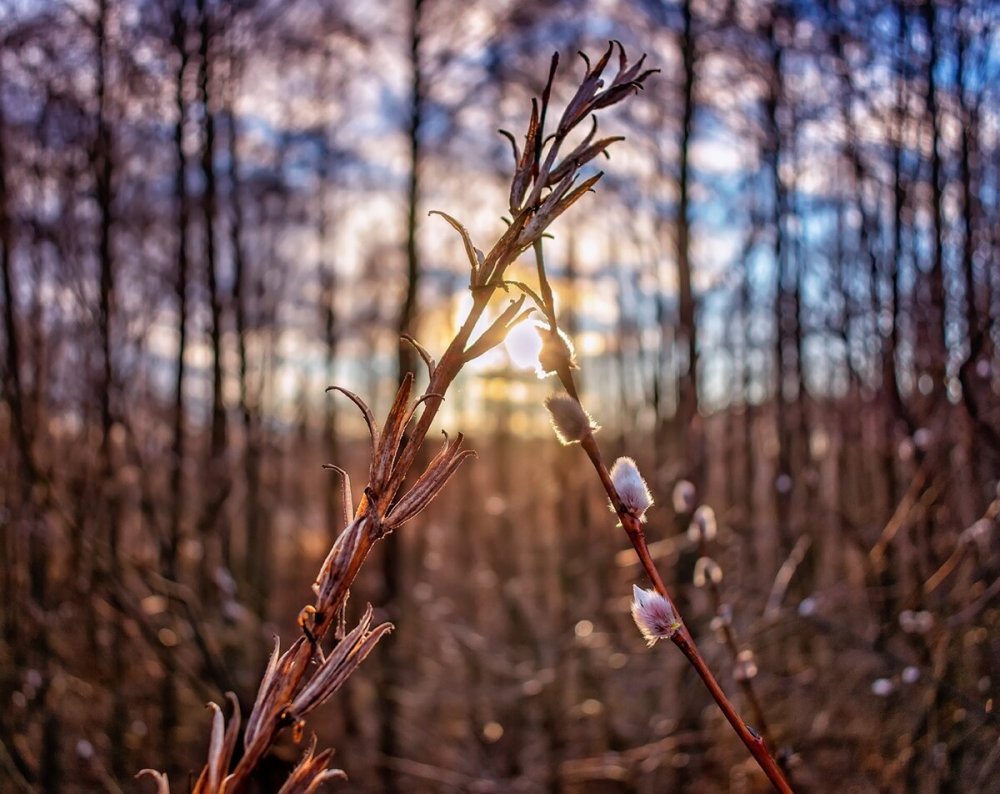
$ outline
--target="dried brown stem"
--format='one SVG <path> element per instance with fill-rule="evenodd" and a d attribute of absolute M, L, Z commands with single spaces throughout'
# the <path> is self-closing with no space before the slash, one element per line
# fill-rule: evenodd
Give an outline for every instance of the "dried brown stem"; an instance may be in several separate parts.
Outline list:
<path fill-rule="evenodd" d="M 358 626 L 325 654 L 322 644 L 346 602 L 350 588 L 375 542 L 418 513 L 435 497 L 463 460 L 475 453 L 461 449 L 461 434 L 435 457 L 406 494 L 398 497 L 447 391 L 465 363 L 501 343 L 510 328 L 529 314 L 520 310 L 525 298 L 514 301 L 470 347 L 473 331 L 499 288 L 507 289 L 503 278 L 508 267 L 541 236 L 556 219 L 594 186 L 600 173 L 575 186 L 581 164 L 605 151 L 616 139 L 606 138 L 576 151 L 572 159 L 557 166 L 558 184 L 547 177 L 563 139 L 584 118 L 627 97 L 639 88 L 648 73 L 638 74 L 638 65 L 628 70 L 621 46 L 620 70 L 609 88 L 601 92 L 600 76 L 614 45 L 594 69 L 589 69 L 550 142 L 542 133 L 558 59 L 554 58 L 542 100 L 533 100 L 524 153 L 520 155 L 514 138 L 515 168 L 511 183 L 511 223 L 486 255 L 478 251 L 463 224 L 445 213 L 438 213 L 461 235 L 469 265 L 473 307 L 438 363 L 410 336 L 403 340 L 414 346 L 428 368 L 429 382 L 422 396 L 412 400 L 414 374 L 405 374 L 381 431 L 366 403 L 356 393 L 331 385 L 354 402 L 361 411 L 370 433 L 373 447 L 367 486 L 354 514 L 325 559 L 314 586 L 316 601 L 300 610 L 298 623 L 304 634 L 281 655 L 276 644 L 247 723 L 245 755 L 226 778 L 240 719 L 236 712 L 223 736 L 222 712 L 216 709 L 208 762 L 196 785 L 196 794 L 230 794 L 244 789 L 254 768 L 285 728 L 292 726 L 297 739 L 301 736 L 305 716 L 335 692 L 392 626 L 388 624 L 372 627 L 370 606 Z M 329 752 L 314 756 L 311 748 L 283 791 L 299 791 L 306 782 L 337 776 L 337 770 L 326 770 Z M 406 431 L 419 408 L 421 413 L 408 437 Z M 344 472 L 345 504 L 349 503 L 349 482 Z M 540 174 L 539 164 L 545 152 L 545 166 Z M 166 786 L 165 778 L 157 778 L 159 786 Z"/>
<path fill-rule="evenodd" d="M 712 598 L 713 611 L 721 623 L 723 643 L 728 651 L 735 669 L 740 663 L 739 657 L 740 653 L 735 633 L 730 620 L 722 615 L 723 599 L 721 589 L 714 578 L 707 576 L 706 583 Z M 758 696 L 750 678 L 736 675 L 736 681 L 751 712 L 755 726 L 767 746 L 773 747 L 775 744 L 769 730 L 766 718 Z M 703 558 L 708 556 L 708 543 L 703 532 L 699 534 L 699 552 Z"/>

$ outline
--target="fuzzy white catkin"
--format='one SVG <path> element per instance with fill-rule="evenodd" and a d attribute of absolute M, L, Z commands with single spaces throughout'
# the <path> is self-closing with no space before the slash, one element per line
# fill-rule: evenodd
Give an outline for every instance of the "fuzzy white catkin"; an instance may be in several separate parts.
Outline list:
<path fill-rule="evenodd" d="M 633 593 L 634 599 L 631 606 L 631 613 L 634 621 L 649 646 L 654 645 L 659 639 L 668 639 L 674 636 L 681 626 L 681 621 L 667 599 L 654 590 L 644 590 L 633 584 Z"/>
<path fill-rule="evenodd" d="M 577 400 L 568 395 L 560 394 L 546 398 L 545 405 L 549 412 L 552 425 L 559 441 L 564 445 L 581 442 L 587 435 L 597 431 L 599 427 Z"/>
<path fill-rule="evenodd" d="M 715 539 L 717 532 L 717 523 L 714 510 L 709 505 L 701 505 L 695 511 L 690 525 L 688 531 L 688 537 L 693 542 L 698 542 L 702 540 L 709 543 Z"/>
<path fill-rule="evenodd" d="M 611 468 L 610 475 L 620 500 L 623 505 L 632 515 L 644 521 L 646 510 L 653 505 L 653 498 L 633 459 L 628 457 L 619 457 Z"/>
<path fill-rule="evenodd" d="M 672 495 L 673 507 L 675 513 L 683 514 L 690 513 L 696 507 L 696 490 L 694 485 L 688 480 L 680 480 L 675 484 Z"/>
<path fill-rule="evenodd" d="M 714 560 L 709 557 L 700 557 L 696 562 L 693 577 L 693 584 L 698 588 L 703 588 L 709 583 L 717 585 L 722 581 L 723 576 L 723 572 L 721 568 Z"/>

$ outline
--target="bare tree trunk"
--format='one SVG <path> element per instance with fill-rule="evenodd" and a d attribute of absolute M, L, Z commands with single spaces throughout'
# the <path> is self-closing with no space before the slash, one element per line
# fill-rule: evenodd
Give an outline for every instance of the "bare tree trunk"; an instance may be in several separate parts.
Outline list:
<path fill-rule="evenodd" d="M 0 100 L 0 281 L 3 291 L 4 312 L 3 323 L 6 339 L 2 394 L 9 407 L 10 431 L 18 465 L 10 468 L 18 472 L 16 488 L 13 478 L 4 497 L 8 513 L 4 528 L 2 546 L 4 559 L 1 595 L 4 599 L 0 634 L 13 662 L 13 673 L 32 665 L 41 671 L 43 677 L 36 701 L 44 708 L 40 754 L 51 762 L 39 765 L 38 783 L 41 791 L 56 791 L 61 787 L 60 734 L 58 707 L 47 697 L 58 664 L 52 657 L 48 631 L 44 622 L 37 624 L 32 635 L 31 620 L 21 623 L 20 615 L 44 612 L 49 609 L 49 554 L 45 537 L 44 513 L 35 504 L 35 493 L 42 477 L 35 459 L 21 372 L 22 364 L 13 271 L 14 238 L 8 201 L 6 123 L 3 105 Z M 11 761 L 27 781 L 34 777 L 34 771 L 25 763 L 22 754 L 15 749 L 11 753 Z M 0 719 L 0 741 L 10 748 L 13 731 L 5 713 Z M 0 678 L 0 687 L 11 692 L 15 685 L 5 672 Z M 5 82 L 0 70 L 0 88 Z"/>
<path fill-rule="evenodd" d="M 683 0 L 681 7 L 683 26 L 679 41 L 682 65 L 682 100 L 679 160 L 676 251 L 679 289 L 679 343 L 684 346 L 683 356 L 687 359 L 687 372 L 679 375 L 678 421 L 684 444 L 686 460 L 684 468 L 687 476 L 701 493 L 705 484 L 702 424 L 698 416 L 698 356 L 695 300 L 693 295 L 690 256 L 690 217 L 689 202 L 691 174 L 689 160 L 693 118 L 695 110 L 696 70 L 696 46 L 694 37 L 691 0 Z"/>
<path fill-rule="evenodd" d="M 906 195 L 903 177 L 902 150 L 906 116 L 907 83 L 902 73 L 907 45 L 906 9 L 904 0 L 896 0 L 897 42 L 899 48 L 896 81 L 897 94 L 896 98 L 895 139 L 892 152 L 893 183 L 892 198 L 893 229 L 890 257 L 884 269 L 889 284 L 891 305 L 887 313 L 892 319 L 891 329 L 884 334 L 883 365 L 883 389 L 887 390 L 891 411 L 890 422 L 892 426 L 905 414 L 897 370 L 897 356 L 901 340 L 902 312 L 901 299 L 903 215 Z M 889 426 L 887 436 L 887 443 L 892 443 L 894 434 Z M 896 497 L 894 492 L 889 503 L 895 503 Z"/>
<path fill-rule="evenodd" d="M 791 476 L 791 449 L 789 427 L 788 406 L 785 393 L 786 363 L 788 357 L 788 303 L 786 292 L 789 279 L 788 253 L 786 249 L 785 226 L 788 198 L 781 174 L 782 134 L 778 114 L 783 102 L 783 49 L 777 37 L 778 25 L 784 23 L 785 9 L 781 3 L 776 3 L 766 24 L 766 38 L 770 47 L 771 56 L 768 93 L 765 99 L 767 126 L 767 158 L 773 190 L 772 225 L 774 240 L 773 252 L 776 271 L 774 307 L 774 392 L 778 445 L 778 459 L 775 481 L 772 485 L 779 538 L 783 555 L 790 552 L 792 544 L 789 522 L 790 488 L 784 487 Z"/>
<path fill-rule="evenodd" d="M 931 323 L 931 352 L 930 373 L 933 379 L 935 389 L 944 389 L 947 372 L 946 302 L 944 271 L 943 170 L 942 164 L 936 70 L 938 62 L 939 44 L 937 26 L 937 13 L 935 0 L 925 0 L 921 6 L 930 47 L 927 63 L 926 110 L 931 132 L 931 173 L 930 178 L 932 229 L 932 253 L 930 279 Z"/>
<path fill-rule="evenodd" d="M 17 310 L 13 286 L 13 234 L 8 202 L 6 121 L 3 104 L 0 99 L 0 276 L 2 280 L 4 307 L 3 321 L 6 339 L 3 385 L 3 396 L 9 405 L 11 430 L 21 466 L 21 498 L 30 494 L 30 483 L 34 478 L 34 467 L 30 437 L 26 420 L 21 377 L 21 360 L 17 322 Z M 19 667 L 24 663 L 19 657 L 23 645 L 19 640 L 21 611 L 14 606 L 20 603 L 19 565 L 19 530 L 14 525 L 4 535 L 5 564 L 2 571 L 4 586 L 3 594 L 8 607 L 2 610 L 3 627 L 2 632 L 7 645 L 15 654 L 15 667 Z M 5 82 L 0 71 L 0 87 Z"/>
<path fill-rule="evenodd" d="M 187 234 L 190 216 L 190 202 L 186 182 L 187 160 L 184 148 L 184 127 L 187 111 L 184 89 L 185 76 L 190 59 L 187 42 L 188 24 L 186 13 L 187 0 L 178 0 L 173 15 L 172 44 L 177 53 L 178 63 L 175 75 L 175 106 L 177 115 L 174 128 L 174 143 L 176 162 L 174 191 L 177 208 L 177 260 L 174 286 L 177 303 L 177 326 L 178 344 L 174 385 L 172 460 L 170 476 L 170 496 L 168 534 L 164 540 L 162 561 L 164 574 L 173 581 L 178 579 L 177 561 L 186 494 L 183 485 L 183 469 L 186 456 L 184 387 L 186 372 L 185 358 L 187 349 L 188 287 L 190 268 Z M 173 734 L 178 720 L 175 664 L 173 654 L 166 654 L 161 693 L 161 757 L 168 768 L 172 766 L 174 742 Z"/>
<path fill-rule="evenodd" d="M 413 333 L 417 310 L 420 269 L 418 241 L 420 203 L 421 129 L 427 91 L 421 61 L 421 26 L 423 0 L 412 0 L 409 30 L 409 63 L 411 71 L 410 118 L 407 132 L 409 140 L 409 173 L 407 194 L 406 249 L 407 274 L 405 294 L 397 325 L 398 334 Z M 399 741 L 397 729 L 398 713 L 397 696 L 399 661 L 391 650 L 386 655 L 383 680 L 386 688 L 382 700 L 382 715 L 379 744 L 383 759 L 395 758 L 398 753 Z M 399 539 L 395 539 L 383 545 L 383 577 L 385 602 L 391 610 L 399 607 L 398 592 L 403 572 Z M 409 344 L 399 341 L 398 374 L 401 379 L 405 373 L 415 369 L 415 352 Z M 397 790 L 397 782 L 390 768 L 383 763 L 382 789 L 390 794 Z"/>
<path fill-rule="evenodd" d="M 260 493 L 260 441 L 256 418 L 250 393 L 247 339 L 249 332 L 249 297 L 246 253 L 243 241 L 244 210 L 239 171 L 238 130 L 233 107 L 238 77 L 235 53 L 230 50 L 223 111 L 226 122 L 228 158 L 228 175 L 232 216 L 230 228 L 230 243 L 233 259 L 233 283 L 230 298 L 234 311 L 238 359 L 239 407 L 244 439 L 244 475 L 246 492 L 244 497 L 245 543 L 244 580 L 252 585 L 249 591 L 254 611 L 262 620 L 266 618 L 266 607 L 270 594 L 266 560 L 263 553 Z"/>
<path fill-rule="evenodd" d="M 329 255 L 332 233 L 331 215 L 328 205 L 328 193 L 331 189 L 332 165 L 332 148 L 329 136 L 332 130 L 328 125 L 324 130 L 323 150 L 319 170 L 319 194 L 316 200 L 318 210 L 317 225 L 320 253 L 318 261 L 318 274 L 320 286 L 320 310 L 326 359 L 325 364 L 326 376 L 330 384 L 334 382 L 339 341 L 339 335 L 337 326 L 336 299 L 338 291 L 336 261 Z M 340 453 L 336 435 L 336 400 L 327 400 L 324 418 L 324 435 L 329 460 L 336 464 L 340 462 Z M 328 540 L 331 545 L 343 529 L 342 513 L 337 506 L 338 487 L 328 487 L 326 491 L 326 502 L 325 506 Z M 324 49 L 323 68 L 320 83 L 320 95 L 325 97 L 332 88 L 331 71 L 333 63 L 333 50 L 328 46 Z"/>
<path fill-rule="evenodd" d="M 98 247 L 99 283 L 98 328 L 103 368 L 98 384 L 98 398 L 101 419 L 100 476 L 104 494 L 107 550 L 110 558 L 102 563 L 105 589 L 112 601 L 121 578 L 120 560 L 120 505 L 112 440 L 116 421 L 112 395 L 116 387 L 113 369 L 112 338 L 112 324 L 116 301 L 116 287 L 111 235 L 113 221 L 113 183 L 112 142 L 108 106 L 108 24 L 110 12 L 108 0 L 99 1 L 96 29 L 97 65 L 97 97 L 98 113 L 96 137 L 91 157 L 98 214 Z M 108 727 L 113 775 L 121 780 L 129 772 L 124 741 L 127 719 L 124 688 L 124 638 L 120 616 L 113 616 L 108 679 L 112 693 L 112 713 Z"/>
<path fill-rule="evenodd" d="M 223 398 L 222 347 L 222 297 L 219 292 L 215 240 L 215 225 L 218 202 L 218 192 L 215 171 L 215 114 L 212 105 L 212 48 L 213 38 L 212 21 L 205 0 L 197 0 L 199 36 L 198 49 L 198 95 L 202 110 L 204 128 L 201 151 L 201 169 L 205 184 L 201 203 L 205 252 L 205 276 L 208 289 L 209 317 L 209 334 L 212 350 L 212 419 L 206 483 L 207 494 L 200 528 L 203 541 L 201 587 L 204 594 L 208 587 L 208 570 L 212 557 L 212 540 L 218 535 L 223 565 L 230 566 L 230 538 L 226 523 L 218 521 L 230 489 L 223 459 L 228 441 L 225 404 Z"/>
<path fill-rule="evenodd" d="M 965 87 L 968 83 L 969 57 L 968 49 L 969 43 L 967 31 L 963 28 L 959 32 L 957 52 L 958 85 L 956 89 L 961 117 L 960 169 L 962 190 L 962 223 L 963 231 L 962 268 L 966 296 L 965 303 L 967 331 L 969 338 L 982 331 L 980 326 L 978 293 L 975 275 L 974 258 L 976 243 L 976 193 L 973 182 L 973 161 L 976 155 L 975 146 L 979 118 L 978 107 L 969 101 Z"/>
<path fill-rule="evenodd" d="M 407 193 L 406 249 L 407 275 L 405 295 L 398 322 L 398 330 L 400 334 L 413 332 L 416 314 L 420 272 L 418 241 L 420 202 L 420 169 L 422 158 L 421 131 L 427 89 L 421 62 L 421 23 L 424 0 L 412 0 L 409 34 L 409 62 L 411 73 L 410 115 L 408 128 L 409 150 L 409 171 Z M 399 343 L 399 378 L 415 368 L 415 352 L 410 345 Z"/>

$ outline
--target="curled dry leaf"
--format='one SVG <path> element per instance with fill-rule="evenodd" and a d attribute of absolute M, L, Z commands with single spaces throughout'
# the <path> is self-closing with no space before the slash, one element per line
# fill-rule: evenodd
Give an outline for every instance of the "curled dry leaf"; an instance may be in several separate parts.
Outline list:
<path fill-rule="evenodd" d="M 456 230 L 462 238 L 467 258 L 468 258 L 471 270 L 470 286 L 475 287 L 479 285 L 478 280 L 478 270 L 481 263 L 478 254 L 478 249 L 474 246 L 469 233 L 465 226 L 452 216 L 437 210 L 432 210 L 427 214 L 440 216 Z"/>
<path fill-rule="evenodd" d="M 310 794 L 318 790 L 322 783 L 332 780 L 347 780 L 346 774 L 341 769 L 326 769 L 333 756 L 333 749 L 327 749 L 316 755 L 314 755 L 317 741 L 314 734 L 303 756 L 277 794 Z"/>
<path fill-rule="evenodd" d="M 433 379 L 436 366 L 436 362 L 430 354 L 414 337 L 405 333 L 401 335 L 401 339 L 411 345 L 421 358 L 427 369 L 429 378 Z"/>
<path fill-rule="evenodd" d="M 156 785 L 156 794 L 170 794 L 169 781 L 166 773 L 147 768 L 141 770 L 135 775 L 136 779 L 143 777 L 149 777 L 153 779 Z"/>
<path fill-rule="evenodd" d="M 373 446 L 377 446 L 379 437 L 378 425 L 371 410 L 365 402 L 356 394 L 340 386 L 333 385 L 326 388 L 326 392 L 335 391 L 340 392 L 346 396 L 360 409 L 368 427 Z"/>

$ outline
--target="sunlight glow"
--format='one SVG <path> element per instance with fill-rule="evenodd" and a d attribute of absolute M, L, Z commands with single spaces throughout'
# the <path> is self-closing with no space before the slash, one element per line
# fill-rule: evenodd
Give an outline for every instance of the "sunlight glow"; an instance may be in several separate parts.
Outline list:
<path fill-rule="evenodd" d="M 532 369 L 536 367 L 541 347 L 541 339 L 532 323 L 526 322 L 519 325 L 512 329 L 505 339 L 504 346 L 513 366 L 519 369 Z"/>

